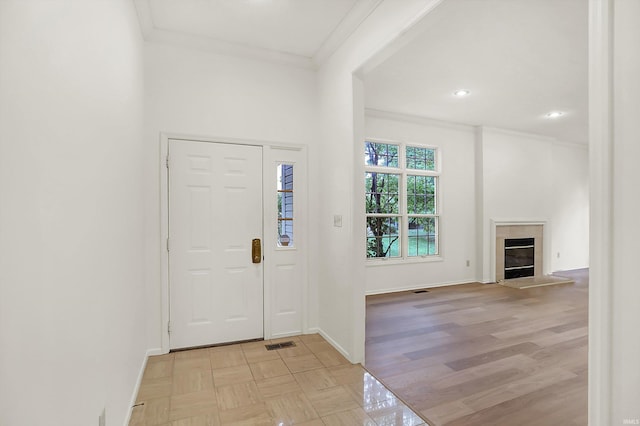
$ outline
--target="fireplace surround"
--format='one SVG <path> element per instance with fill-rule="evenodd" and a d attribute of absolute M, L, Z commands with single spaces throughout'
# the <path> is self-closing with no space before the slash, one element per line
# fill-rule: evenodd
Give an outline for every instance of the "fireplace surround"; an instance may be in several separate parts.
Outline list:
<path fill-rule="evenodd" d="M 508 279 L 529 276 L 539 277 L 545 274 L 545 244 L 546 221 L 531 221 L 505 220 L 503 221 L 492 221 L 493 240 L 495 245 L 492 251 L 495 281 L 499 282 Z M 534 259 L 531 265 L 528 258 L 531 254 Z M 505 250 L 505 241 L 514 240 L 507 243 L 506 247 L 513 247 Z"/>

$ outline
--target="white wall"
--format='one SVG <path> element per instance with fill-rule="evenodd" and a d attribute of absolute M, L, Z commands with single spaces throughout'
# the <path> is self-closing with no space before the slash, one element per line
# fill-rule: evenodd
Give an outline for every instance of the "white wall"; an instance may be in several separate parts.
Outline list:
<path fill-rule="evenodd" d="M 313 71 L 242 58 L 151 43 L 145 45 L 145 144 L 144 173 L 145 204 L 148 215 L 145 224 L 146 241 L 147 296 L 150 303 L 148 322 L 149 348 L 161 348 L 161 338 L 166 329 L 161 324 L 160 253 L 164 246 L 160 244 L 160 132 L 199 136 L 282 142 L 291 144 L 312 145 L 316 139 L 316 79 Z M 309 264 L 310 290 L 307 322 L 312 327 L 317 326 L 316 263 Z M 309 242 L 317 241 L 316 211 L 320 207 L 318 198 L 310 195 Z M 318 257 L 317 244 L 310 244 L 309 259 Z M 310 181 L 310 194 L 317 190 L 318 182 Z"/>
<path fill-rule="evenodd" d="M 551 204 L 553 179 L 552 172 L 552 141 L 527 135 L 485 128 L 483 132 L 483 167 L 484 171 L 483 182 L 485 194 L 484 203 L 485 216 L 489 218 L 548 217 Z"/>
<path fill-rule="evenodd" d="M 398 141 L 420 143 L 438 147 L 441 153 L 442 169 L 440 177 L 440 236 L 441 260 L 415 263 L 395 264 L 388 262 L 371 261 L 366 264 L 366 289 L 368 294 L 380 293 L 475 281 L 475 162 L 474 154 L 475 134 L 473 127 L 457 125 L 395 114 L 388 114 L 372 111 L 367 115 L 365 128 L 367 137 Z M 470 265 L 466 264 L 469 259 Z"/>
<path fill-rule="evenodd" d="M 143 258 L 142 149 L 141 143 L 143 78 L 142 43 L 135 11 L 130 1 L 0 1 L 0 262 L 0 423 L 4 426 L 41 425 L 80 426 L 95 425 L 104 406 L 109 425 L 122 425 L 129 412 L 130 401 L 146 350 Z"/>
<path fill-rule="evenodd" d="M 611 259 L 612 282 L 597 282 L 596 285 L 606 286 L 611 289 L 611 372 L 611 415 L 609 424 L 622 424 L 625 419 L 640 420 L 640 324 L 639 308 L 640 298 L 640 287 L 638 283 L 638 242 L 640 238 L 640 226 L 638 215 L 640 204 L 638 185 L 640 181 L 640 100 L 640 55 L 638 49 L 640 42 L 640 27 L 637 22 L 640 11 L 640 2 L 631 0 L 614 0 L 613 63 L 613 145 L 612 182 L 612 218 L 613 234 L 611 250 L 601 254 Z"/>
<path fill-rule="evenodd" d="M 377 53 L 408 29 L 415 20 L 436 4 L 439 0 L 406 0 L 401 2 L 384 1 L 318 71 L 319 109 L 319 149 L 316 153 L 320 163 L 312 171 L 312 177 L 319 181 L 321 172 L 325 177 L 319 193 L 321 201 L 319 227 L 321 254 L 318 272 L 319 328 L 352 362 L 361 362 L 364 357 L 365 281 L 364 273 L 365 245 L 360 243 L 365 237 L 364 200 L 361 196 L 364 179 L 362 164 L 356 160 L 364 135 L 364 95 L 361 80 L 353 74 Z M 333 221 L 335 215 L 342 216 L 342 227 L 333 227 Z"/>
<path fill-rule="evenodd" d="M 483 282 L 491 282 L 496 278 L 491 276 L 491 220 L 546 220 L 550 226 L 551 247 L 547 247 L 551 257 L 544 260 L 551 262 L 544 270 L 551 272 L 561 269 L 574 269 L 587 267 L 589 242 L 588 221 L 588 198 L 586 194 L 588 184 L 586 147 L 559 144 L 551 139 L 492 128 L 481 128 L 479 138 L 482 166 L 477 168 L 482 187 L 482 199 L 481 204 L 482 230 L 477 233 L 482 240 L 482 272 L 479 277 Z"/>
<path fill-rule="evenodd" d="M 482 239 L 482 260 L 483 268 L 480 282 L 493 282 L 496 277 L 491 275 L 492 247 L 491 220 L 551 220 L 550 213 L 552 194 L 552 158 L 551 151 L 552 143 L 550 139 L 536 138 L 528 135 L 491 128 L 481 128 L 482 158 L 482 176 L 476 177 L 481 180 L 483 194 L 482 205 L 482 229 L 477 233 Z"/>
<path fill-rule="evenodd" d="M 559 271 L 585 268 L 589 267 L 589 191 L 588 146 L 570 144 L 554 143 L 552 148 L 553 192 L 551 218 L 552 216 L 551 271 Z"/>

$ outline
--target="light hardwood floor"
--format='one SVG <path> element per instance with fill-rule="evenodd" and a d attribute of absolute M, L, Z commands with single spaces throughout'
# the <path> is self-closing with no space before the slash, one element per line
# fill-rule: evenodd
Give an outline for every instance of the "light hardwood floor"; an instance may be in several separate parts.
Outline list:
<path fill-rule="evenodd" d="M 318 334 L 261 342 L 257 342 L 172 353 L 149 358 L 129 426 L 151 425 L 174 426 L 260 425 L 304 425 L 308 426 L 359 425 L 375 426 L 424 425 L 424 421 L 359 365 L 352 365 Z M 265 344 L 293 340 L 295 347 L 266 351 Z"/>
<path fill-rule="evenodd" d="M 519 290 L 498 285 L 471 284 L 431 289 L 426 293 L 405 292 L 367 297 L 366 368 L 433 425 L 519 425 L 587 425 L 587 378 L 588 270 L 577 270 L 563 275 L 574 279 L 575 283 Z"/>

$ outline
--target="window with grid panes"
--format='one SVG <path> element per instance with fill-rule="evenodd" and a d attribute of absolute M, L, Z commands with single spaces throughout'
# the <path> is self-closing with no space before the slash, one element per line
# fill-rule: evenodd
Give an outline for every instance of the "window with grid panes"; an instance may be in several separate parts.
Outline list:
<path fill-rule="evenodd" d="M 366 238 L 367 257 L 371 259 L 404 258 L 426 257 L 439 255 L 438 228 L 439 223 L 438 194 L 438 178 L 437 149 L 400 142 L 387 142 L 365 141 L 365 172 Z"/>
<path fill-rule="evenodd" d="M 294 201 L 294 166 L 290 164 L 279 164 L 277 167 L 277 184 L 278 228 L 278 245 L 284 247 L 294 245 L 294 218 L 293 213 Z"/>

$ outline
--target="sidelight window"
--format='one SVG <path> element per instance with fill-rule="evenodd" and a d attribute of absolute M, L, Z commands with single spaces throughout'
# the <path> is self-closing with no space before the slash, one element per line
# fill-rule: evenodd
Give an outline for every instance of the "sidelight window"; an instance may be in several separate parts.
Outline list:
<path fill-rule="evenodd" d="M 277 189 L 278 227 L 278 246 L 293 246 L 294 240 L 294 217 L 293 213 L 294 203 L 293 204 L 294 196 L 294 166 L 291 164 L 279 164 L 277 167 Z"/>

